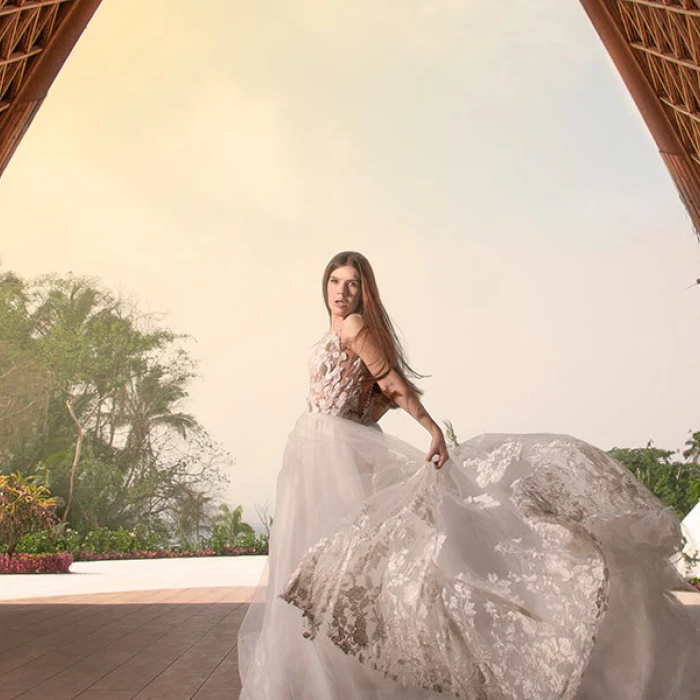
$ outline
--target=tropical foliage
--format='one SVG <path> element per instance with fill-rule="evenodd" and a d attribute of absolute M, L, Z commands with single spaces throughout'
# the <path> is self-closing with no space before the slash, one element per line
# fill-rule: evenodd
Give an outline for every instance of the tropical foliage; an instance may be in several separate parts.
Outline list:
<path fill-rule="evenodd" d="M 9 475 L 0 475 L 0 542 L 4 543 L 6 552 L 9 556 L 13 554 L 18 544 L 24 536 L 38 530 L 47 531 L 55 525 L 56 519 L 55 511 L 56 501 L 45 487 L 35 484 L 35 477 L 24 477 L 20 472 Z"/>
<path fill-rule="evenodd" d="M 222 469 L 229 456 L 215 444 L 193 415 L 182 409 L 196 368 L 185 348 L 187 339 L 157 324 L 153 318 L 140 313 L 133 304 L 118 298 L 89 279 L 72 276 L 47 276 L 28 281 L 8 272 L 0 273 L 0 475 L 21 470 L 56 496 L 55 512 L 64 527 L 84 534 L 100 528 L 133 532 L 138 527 L 163 539 L 198 537 L 211 520 L 213 496 L 222 482 Z"/>
<path fill-rule="evenodd" d="M 221 532 L 225 538 L 232 542 L 240 535 L 253 534 L 254 530 L 251 526 L 243 521 L 243 506 L 240 505 L 231 510 L 227 504 L 220 504 L 218 513 L 213 518 L 215 530 Z"/>
<path fill-rule="evenodd" d="M 269 531 L 258 536 L 250 525 L 243 521 L 243 506 L 239 505 L 232 510 L 228 505 L 221 504 L 217 513 L 213 519 L 214 530 L 206 543 L 217 553 L 224 553 L 232 547 L 242 547 L 253 550 L 257 553 L 268 553 Z"/>
<path fill-rule="evenodd" d="M 678 452 L 657 448 L 650 442 L 643 448 L 614 448 L 608 453 L 628 468 L 636 477 L 666 505 L 674 509 L 679 518 L 683 519 L 700 500 L 700 465 L 698 461 L 700 457 L 700 432 L 694 432 L 686 443 L 679 460 Z"/>
<path fill-rule="evenodd" d="M 77 561 L 86 561 L 110 559 L 141 559 L 240 554 L 268 554 L 269 535 L 265 533 L 257 534 L 245 523 L 240 521 L 241 528 L 234 537 L 226 527 L 217 527 L 209 536 L 204 535 L 196 541 L 187 541 L 176 543 L 142 527 L 129 531 L 123 528 L 112 530 L 102 527 L 93 529 L 84 534 L 59 526 L 50 531 L 40 530 L 25 534 L 18 542 L 15 549 L 16 555 L 44 555 L 58 553 L 69 553 Z M 0 545 L 0 553 L 7 549 Z M 242 506 L 233 510 L 242 512 Z"/>

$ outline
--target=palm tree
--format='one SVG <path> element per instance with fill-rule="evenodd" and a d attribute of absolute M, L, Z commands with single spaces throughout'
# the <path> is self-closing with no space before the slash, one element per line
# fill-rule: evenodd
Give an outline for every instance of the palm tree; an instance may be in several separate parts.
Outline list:
<path fill-rule="evenodd" d="M 99 346 L 100 335 L 92 332 L 95 320 L 114 306 L 112 299 L 86 280 L 69 276 L 64 279 L 47 276 L 37 285 L 34 296 L 37 305 L 31 316 L 32 336 L 42 358 L 50 374 L 54 376 L 57 389 L 63 393 L 65 406 L 75 429 L 75 442 L 67 495 L 62 520 L 67 521 L 72 507 L 74 486 L 87 426 L 94 417 L 104 399 L 93 376 L 102 373 L 103 356 L 95 350 Z"/>
<path fill-rule="evenodd" d="M 191 377 L 187 373 L 169 373 L 161 366 L 157 365 L 137 372 L 133 375 L 130 381 L 117 396 L 115 422 L 128 428 L 124 452 L 130 462 L 126 485 L 129 486 L 138 473 L 142 471 L 155 455 L 155 438 L 165 432 L 173 431 L 182 438 L 186 438 L 188 433 L 198 429 L 199 425 L 193 415 L 176 409 L 178 403 L 189 395 L 185 386 Z"/>
<path fill-rule="evenodd" d="M 219 512 L 213 517 L 213 522 L 216 527 L 225 534 L 227 541 L 232 543 L 239 535 L 246 534 L 254 534 L 253 528 L 247 523 L 242 520 L 243 506 L 239 505 L 232 510 L 225 504 L 219 505 Z"/>
<path fill-rule="evenodd" d="M 685 442 L 686 448 L 682 453 L 687 462 L 697 465 L 700 464 L 700 431 L 691 433 L 690 438 Z"/>
<path fill-rule="evenodd" d="M 201 538 L 201 528 L 211 522 L 210 509 L 212 497 L 193 488 L 189 485 L 182 485 L 179 490 L 180 492 L 177 498 L 178 508 L 175 529 L 181 543 L 188 542 L 198 543 Z"/>

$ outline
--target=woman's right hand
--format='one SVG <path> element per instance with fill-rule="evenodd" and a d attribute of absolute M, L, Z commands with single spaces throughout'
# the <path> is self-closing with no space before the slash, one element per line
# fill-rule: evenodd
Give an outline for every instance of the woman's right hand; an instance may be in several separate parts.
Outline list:
<path fill-rule="evenodd" d="M 426 460 L 428 462 L 434 463 L 437 470 L 441 468 L 449 458 L 445 439 L 442 431 L 436 424 L 434 431 L 432 431 L 432 438 L 430 448 Z"/>

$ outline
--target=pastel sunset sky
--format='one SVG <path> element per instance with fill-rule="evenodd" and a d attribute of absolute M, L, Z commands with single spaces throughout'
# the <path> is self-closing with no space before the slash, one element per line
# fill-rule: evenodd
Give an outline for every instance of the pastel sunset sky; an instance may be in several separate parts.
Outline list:
<path fill-rule="evenodd" d="M 681 448 L 689 429 L 700 430 L 700 288 L 686 289 L 700 274 L 700 251 L 691 224 L 645 126 L 577 0 L 355 0 L 267 0 L 105 0 L 62 71 L 0 182 L 0 208 L 4 225 L 0 246 L 3 267 L 28 277 L 47 272 L 89 274 L 196 340 L 189 345 L 201 371 L 188 407 L 235 458 L 225 499 L 232 504 L 272 503 L 285 440 L 305 402 L 307 355 L 328 324 L 319 289 L 326 260 L 342 249 L 360 250 L 372 260 L 386 306 L 402 332 L 412 365 L 430 377 L 423 381 L 426 406 L 437 420 L 451 419 L 461 440 L 483 432 L 564 432 L 606 448 L 642 446 L 651 438 L 661 447 Z M 383 423 L 384 429 L 427 449 L 429 436 L 407 416 L 394 411 Z"/>

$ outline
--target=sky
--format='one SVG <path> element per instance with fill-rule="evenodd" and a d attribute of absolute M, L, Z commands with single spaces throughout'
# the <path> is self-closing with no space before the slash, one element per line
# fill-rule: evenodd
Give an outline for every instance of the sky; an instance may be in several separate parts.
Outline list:
<path fill-rule="evenodd" d="M 424 374 L 425 405 L 437 421 L 451 420 L 461 441 L 484 432 L 550 432 L 571 434 L 600 446 L 681 448 L 691 429 L 699 430 L 700 287 L 687 289 L 700 274 L 700 250 L 692 226 L 647 129 L 577 0 L 477 0 L 299 0 L 295 3 L 248 0 L 104 0 L 56 81 L 0 182 L 0 257 L 3 267 L 26 277 L 50 272 L 89 275 L 193 339 L 188 347 L 200 366 L 187 407 L 234 458 L 225 502 L 244 505 L 252 521 L 254 504 L 272 504 L 285 441 L 305 403 L 309 350 L 328 328 L 319 283 L 326 262 L 339 250 L 361 250 L 373 264 L 385 304 L 399 328 L 412 365 Z M 427 450 L 430 438 L 410 417 L 395 410 L 382 421 L 383 429 Z"/>

